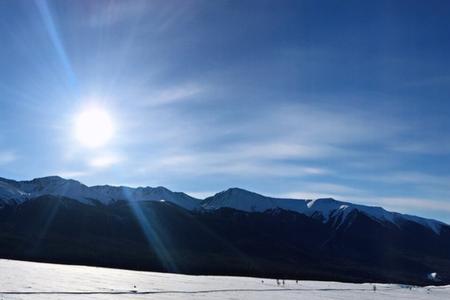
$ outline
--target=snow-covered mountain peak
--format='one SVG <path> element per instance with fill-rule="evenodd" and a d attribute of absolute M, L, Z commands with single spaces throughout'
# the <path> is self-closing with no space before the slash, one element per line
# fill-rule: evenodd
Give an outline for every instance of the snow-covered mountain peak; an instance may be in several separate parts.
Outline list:
<path fill-rule="evenodd" d="M 98 185 L 89 187 L 75 180 L 65 179 L 58 176 L 50 176 L 26 181 L 17 181 L 0 178 L 0 203 L 15 204 L 34 198 L 46 195 L 71 198 L 86 204 L 102 203 L 107 204 L 119 201 L 161 201 L 173 203 L 189 210 L 196 210 L 202 208 L 206 210 L 214 210 L 222 208 L 230 208 L 247 212 L 262 212 L 281 209 L 293 211 L 326 222 L 333 220 L 338 225 L 345 221 L 351 212 L 358 211 L 378 222 L 388 222 L 397 226 L 405 222 L 414 222 L 431 229 L 438 234 L 445 224 L 437 221 L 387 211 L 380 207 L 374 207 L 339 201 L 332 198 L 322 198 L 314 200 L 276 198 L 265 196 L 239 188 L 230 188 L 202 201 L 180 192 L 173 192 L 163 186 L 153 187 L 140 187 L 134 188 L 123 186 Z"/>
<path fill-rule="evenodd" d="M 211 197 L 206 198 L 203 202 L 202 206 L 206 209 L 218 209 L 224 207 L 233 208 L 239 210 L 251 212 L 261 212 L 269 209 L 273 209 L 277 207 L 275 203 L 271 198 L 239 188 L 231 188 L 229 189 L 218 193 Z"/>
<path fill-rule="evenodd" d="M 27 182 L 38 183 L 49 184 L 54 183 L 71 181 L 75 182 L 75 180 L 71 179 L 66 179 L 56 175 L 51 175 L 53 176 L 49 176 L 43 177 L 35 178 Z"/>
<path fill-rule="evenodd" d="M 250 199 L 254 198 L 254 199 L 258 198 L 262 198 L 265 197 L 261 195 L 254 192 L 249 191 L 241 188 L 235 187 L 234 187 L 218 193 L 215 195 L 219 195 L 234 196 L 245 197 L 246 199 Z"/>
<path fill-rule="evenodd" d="M 375 207 L 362 205 L 336 200 L 332 198 L 322 198 L 314 200 L 275 198 L 265 196 L 237 188 L 233 188 L 217 194 L 204 200 L 203 205 L 204 209 L 219 209 L 224 207 L 249 212 L 262 212 L 271 210 L 282 209 L 292 211 L 327 222 L 331 219 L 339 219 L 339 223 L 334 224 L 337 226 L 344 222 L 351 212 L 357 211 L 378 222 L 388 222 L 397 226 L 403 222 L 407 221 L 417 223 L 430 229 L 439 234 L 441 227 L 445 224 L 437 221 L 411 216 L 398 213 L 390 212 L 380 207 Z"/>
<path fill-rule="evenodd" d="M 0 201 L 11 203 L 23 202 L 23 201 L 45 195 L 60 196 L 70 198 L 88 204 L 96 202 L 107 204 L 118 201 L 158 201 L 162 200 L 170 202 L 191 210 L 200 208 L 200 200 L 191 197 L 186 194 L 173 192 L 163 187 L 144 187 L 134 188 L 122 186 L 112 186 L 106 185 L 89 187 L 75 180 L 62 178 L 58 176 L 49 176 L 26 181 L 17 181 L 0 178 Z"/>

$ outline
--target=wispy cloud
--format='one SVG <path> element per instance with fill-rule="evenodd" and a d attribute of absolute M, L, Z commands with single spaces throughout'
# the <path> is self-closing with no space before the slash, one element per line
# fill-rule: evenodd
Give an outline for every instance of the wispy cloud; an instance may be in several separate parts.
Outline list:
<path fill-rule="evenodd" d="M 63 170 L 59 170 L 61 171 L 50 172 L 50 174 L 54 174 L 60 176 L 64 178 L 72 179 L 76 178 L 83 177 L 90 175 L 90 173 L 86 171 L 77 171 Z"/>
<path fill-rule="evenodd" d="M 426 187 L 433 189 L 439 188 L 448 187 L 450 180 L 450 176 L 444 175 L 436 175 L 423 172 L 415 171 L 389 171 L 389 172 L 369 174 L 364 174 L 357 176 L 352 175 L 348 176 L 344 175 L 343 177 L 349 178 L 358 179 L 392 185 L 410 185 Z"/>
<path fill-rule="evenodd" d="M 388 176 L 391 182 L 400 183 L 410 183 L 428 185 L 440 185 L 447 186 L 450 182 L 450 176 L 440 176 L 429 174 L 422 172 L 396 172 Z"/>
<path fill-rule="evenodd" d="M 16 160 L 17 159 L 17 155 L 14 152 L 10 151 L 1 151 L 0 149 L 0 165 L 3 165 L 8 164 Z"/>
<path fill-rule="evenodd" d="M 350 201 L 349 198 L 354 198 L 362 195 L 366 195 L 367 192 L 358 188 L 352 187 L 346 185 L 327 182 L 317 182 L 314 181 L 310 182 L 305 182 L 300 185 L 296 191 L 292 191 L 284 193 L 278 196 L 282 197 L 298 199 L 308 199 L 327 198 L 329 197 L 344 201 Z"/>
<path fill-rule="evenodd" d="M 428 140 L 425 138 L 420 138 L 420 142 L 417 138 L 411 141 L 396 142 L 388 147 L 394 151 L 403 152 L 401 153 L 419 154 L 446 155 L 450 154 L 450 142 L 443 140 L 436 141 L 434 140 Z"/>
<path fill-rule="evenodd" d="M 136 0 L 132 1 L 116 1 L 100 2 L 96 3 L 94 2 L 89 4 L 87 11 L 89 15 L 86 24 L 93 27 L 106 26 L 110 26 L 118 24 L 135 19 L 142 15 L 143 12 L 145 12 L 148 5 L 148 1 L 140 0 Z"/>
<path fill-rule="evenodd" d="M 152 158 L 142 157 L 137 165 L 142 172 L 163 168 L 165 173 L 174 172 L 198 176 L 211 173 L 239 176 L 296 177 L 329 175 L 333 173 L 333 165 L 328 163 L 329 167 L 323 167 L 323 160 L 354 163 L 360 160 L 366 161 L 368 156 L 366 149 L 359 150 L 355 145 L 376 144 L 384 145 L 385 140 L 393 139 L 405 130 L 404 126 L 394 121 L 382 120 L 381 116 L 369 118 L 366 112 L 357 109 L 332 107 L 326 108 L 311 104 L 307 105 L 280 104 L 275 106 L 270 103 L 257 108 L 244 106 L 235 114 L 229 114 L 229 110 L 211 110 L 187 111 L 183 108 L 175 107 L 165 111 L 165 119 L 158 118 L 159 110 L 151 119 L 158 122 L 147 122 L 149 128 L 140 131 L 148 134 L 136 138 L 136 142 L 144 144 L 150 140 L 152 144 Z"/>
<path fill-rule="evenodd" d="M 145 99 L 139 100 L 142 106 L 156 106 L 163 105 L 172 104 L 176 102 L 189 100 L 206 92 L 207 88 L 199 84 L 192 83 L 185 84 L 174 86 L 156 91 L 147 96 L 143 97 Z"/>
<path fill-rule="evenodd" d="M 197 176 L 209 174 L 218 174 L 242 177 L 249 176 L 258 177 L 265 176 L 274 177 L 317 176 L 325 175 L 331 172 L 325 168 L 319 167 L 309 164 L 307 165 L 288 163 L 278 160 L 274 157 L 266 156 L 258 156 L 256 152 L 252 152 L 251 149 L 246 150 L 240 149 L 236 151 L 219 151 L 176 154 L 171 155 L 167 154 L 163 155 L 156 160 L 151 160 L 141 165 L 140 169 L 142 173 L 151 172 L 155 172 L 155 170 L 162 170 L 166 173 L 172 173 L 183 174 L 186 176 Z"/>
<path fill-rule="evenodd" d="M 409 197 L 383 197 L 376 200 L 378 204 L 388 209 L 398 210 L 397 209 L 410 211 L 415 209 L 420 210 L 440 212 L 450 212 L 450 203 L 447 201 L 441 201 L 423 198 Z"/>
<path fill-rule="evenodd" d="M 97 156 L 96 156 L 89 160 L 89 164 L 91 167 L 98 168 L 105 168 L 110 167 L 124 161 L 124 157 L 120 156 L 116 154 L 105 154 Z"/>
<path fill-rule="evenodd" d="M 331 155 L 337 156 L 343 153 L 339 148 L 325 144 L 322 145 L 317 143 L 311 144 L 307 143 L 303 144 L 298 142 L 290 141 L 270 142 L 247 143 L 244 141 L 234 147 L 235 150 L 238 155 L 243 156 L 262 158 L 269 159 L 292 159 L 307 158 L 312 159 L 330 156 Z"/>
<path fill-rule="evenodd" d="M 327 198 L 331 198 L 342 201 L 347 198 L 346 197 L 336 193 L 319 192 L 315 191 L 309 191 L 305 189 L 304 191 L 292 192 L 284 193 L 280 194 L 272 195 L 271 196 L 279 198 L 300 199 L 314 199 Z"/>
<path fill-rule="evenodd" d="M 325 193 L 330 192 L 328 193 L 348 194 L 352 194 L 356 195 L 364 193 L 364 191 L 360 189 L 341 184 L 332 183 L 324 182 L 310 182 L 312 183 L 307 183 L 306 186 L 307 190 L 308 190 Z"/>

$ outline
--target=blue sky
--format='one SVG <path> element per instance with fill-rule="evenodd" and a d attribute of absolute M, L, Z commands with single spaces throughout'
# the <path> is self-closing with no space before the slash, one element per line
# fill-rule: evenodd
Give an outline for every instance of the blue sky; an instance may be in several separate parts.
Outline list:
<path fill-rule="evenodd" d="M 102 184 L 141 186 L 164 186 L 202 198 L 235 185 L 267 195 L 305 198 L 330 197 L 450 221 L 450 35 L 450 3 L 442 1 L 91 1 L 1 1 L 0 9 L 0 177 L 27 179 L 55 174 L 79 180 L 89 185 Z M 105 145 L 94 149 L 83 147 L 74 137 L 73 121 L 83 108 L 93 104 L 103 107 L 110 115 L 116 129 L 113 138 Z"/>

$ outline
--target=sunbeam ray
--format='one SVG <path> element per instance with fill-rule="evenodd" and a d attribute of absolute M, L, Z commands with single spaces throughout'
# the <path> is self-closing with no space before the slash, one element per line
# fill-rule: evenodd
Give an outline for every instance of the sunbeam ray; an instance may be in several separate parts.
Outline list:
<path fill-rule="evenodd" d="M 68 80 L 69 85 L 73 88 L 76 88 L 77 84 L 76 76 L 69 59 L 58 31 L 52 16 L 50 9 L 46 0 L 36 0 L 36 3 L 49 35 L 53 45 L 62 64 Z"/>
<path fill-rule="evenodd" d="M 144 234 L 148 244 L 150 248 L 154 251 L 158 258 L 158 259 L 165 269 L 170 272 L 175 272 L 178 270 L 174 261 L 170 253 L 164 244 L 158 233 L 156 229 L 154 220 L 149 220 L 149 216 L 145 214 L 145 213 L 140 204 L 132 200 L 131 195 L 127 194 L 127 190 L 124 190 L 124 196 L 129 200 L 129 204 L 135 217 Z"/>

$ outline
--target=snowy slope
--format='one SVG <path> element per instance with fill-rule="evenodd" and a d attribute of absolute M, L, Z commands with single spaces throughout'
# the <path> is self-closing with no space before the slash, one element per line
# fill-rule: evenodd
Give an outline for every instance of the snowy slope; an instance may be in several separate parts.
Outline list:
<path fill-rule="evenodd" d="M 275 279 L 244 277 L 207 276 L 194 276 L 165 273 L 131 271 L 115 269 L 36 263 L 0 259 L 0 299 L 51 299 L 205 299 L 219 300 L 230 299 L 250 299 L 267 300 L 308 299 L 313 300 L 336 299 L 375 299 L 394 299 L 431 300 L 450 299 L 450 286 L 443 286 L 439 287 L 431 286 L 422 288 L 389 284 L 375 284 L 376 288 L 374 293 L 372 283 L 359 284 L 332 282 L 286 280 L 284 285 L 277 285 Z"/>
<path fill-rule="evenodd" d="M 358 211 L 377 221 L 384 222 L 389 222 L 397 225 L 405 221 L 409 221 L 417 223 L 430 229 L 439 234 L 441 227 L 447 225 L 438 221 L 387 211 L 380 207 L 374 207 L 361 205 L 335 200 L 331 198 L 326 198 L 313 200 L 276 198 L 264 196 L 238 188 L 232 188 L 205 199 L 202 205 L 206 209 L 232 208 L 238 210 L 249 212 L 263 212 L 268 210 L 283 209 L 300 213 L 304 215 L 321 219 L 326 222 L 332 218 L 338 219 L 342 221 L 353 211 Z"/>
<path fill-rule="evenodd" d="M 22 202 L 27 199 L 27 194 L 16 187 L 7 182 L 1 181 L 0 179 L 0 204 L 2 201 L 9 204 L 19 203 Z"/>
<path fill-rule="evenodd" d="M 152 187 L 138 188 L 107 186 L 97 186 L 89 187 L 77 181 L 56 176 L 39 178 L 28 181 L 16 181 L 0 178 L 0 200 L 9 203 L 14 202 L 19 203 L 23 201 L 45 195 L 62 196 L 80 201 L 80 202 L 89 204 L 98 201 L 104 204 L 108 204 L 113 202 L 122 200 L 127 201 L 168 201 L 190 210 L 199 208 L 200 201 L 183 193 L 174 192 L 162 187 L 150 188 Z"/>
<path fill-rule="evenodd" d="M 121 200 L 130 201 L 167 201 L 173 203 L 190 210 L 197 209 L 200 207 L 200 200 L 192 197 L 184 193 L 178 192 L 173 192 L 166 188 L 162 187 L 143 187 L 133 188 L 122 186 L 121 187 L 104 185 L 105 186 L 94 186 L 89 188 L 96 193 L 102 195 L 103 199 L 103 202 L 108 202 Z"/>

